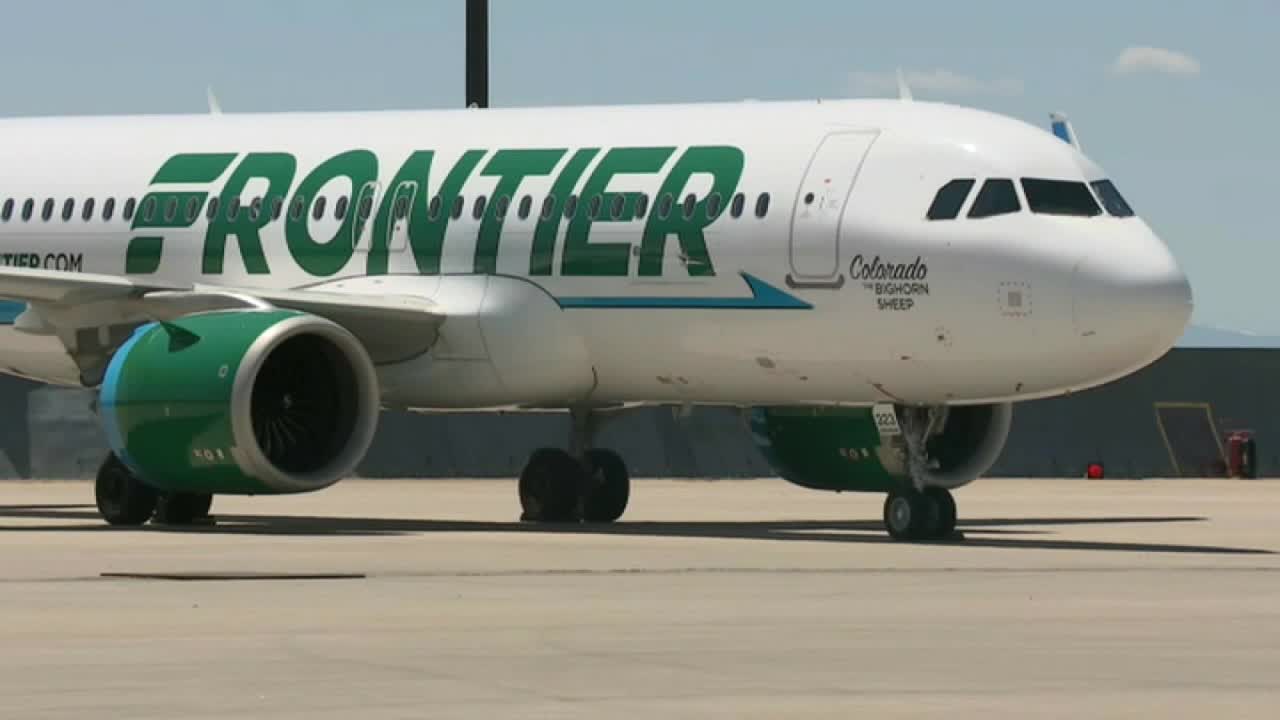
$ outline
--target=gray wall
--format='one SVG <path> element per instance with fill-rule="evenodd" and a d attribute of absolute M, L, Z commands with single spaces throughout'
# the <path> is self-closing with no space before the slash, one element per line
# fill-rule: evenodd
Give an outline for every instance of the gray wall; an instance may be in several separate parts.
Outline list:
<path fill-rule="evenodd" d="M 1091 461 L 1103 462 L 1110 477 L 1165 477 L 1177 475 L 1170 451 L 1179 459 L 1181 474 L 1199 476 L 1220 472 L 1220 451 L 1209 418 L 1219 434 L 1230 429 L 1251 428 L 1257 435 L 1260 474 L 1280 476 L 1280 397 L 1269 380 L 1280 376 L 1280 350 L 1176 349 L 1146 370 L 1110 385 L 1071 397 L 1020 404 L 1015 408 L 1013 432 L 992 476 L 1080 476 Z M 373 448 L 357 472 L 363 477 L 514 477 L 533 448 L 566 443 L 569 422 L 566 415 L 413 414 L 384 412 Z M 636 477 L 753 477 L 773 475 L 753 445 L 738 411 L 701 407 L 682 419 L 669 408 L 646 408 L 621 414 L 604 426 L 598 443 L 622 452 Z M 107 450 L 90 407 L 91 393 L 43 386 L 0 375 L 0 478 L 90 478 Z M 1156 407 L 1173 403 L 1161 411 L 1166 432 L 1162 435 Z"/>

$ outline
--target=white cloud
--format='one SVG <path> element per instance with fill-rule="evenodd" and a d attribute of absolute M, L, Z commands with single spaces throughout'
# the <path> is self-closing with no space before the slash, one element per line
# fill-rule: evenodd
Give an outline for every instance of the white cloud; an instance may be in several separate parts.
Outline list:
<path fill-rule="evenodd" d="M 905 79 L 913 94 L 926 98 L 930 95 L 1017 95 L 1023 92 L 1023 83 L 1019 80 L 1007 78 L 992 80 L 984 80 L 976 77 L 941 68 L 927 71 L 904 71 Z M 898 87 L 896 72 L 855 71 L 849 74 L 851 88 L 855 94 L 891 94 L 896 96 Z"/>
<path fill-rule="evenodd" d="M 1184 76 L 1199 76 L 1201 69 L 1199 61 L 1187 54 L 1162 48 L 1139 46 L 1131 46 L 1122 51 L 1110 67 L 1111 72 L 1118 74 L 1131 74 L 1143 72 L 1156 72 Z"/>

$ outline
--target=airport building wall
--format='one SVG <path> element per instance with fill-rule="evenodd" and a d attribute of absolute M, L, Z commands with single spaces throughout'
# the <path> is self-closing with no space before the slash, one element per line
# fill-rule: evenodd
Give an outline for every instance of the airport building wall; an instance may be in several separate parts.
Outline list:
<path fill-rule="evenodd" d="M 1280 349 L 1176 349 L 1145 370 L 1107 386 L 1068 397 L 1018 404 L 1008 445 L 989 475 L 1012 477 L 1081 477 L 1090 463 L 1101 463 L 1107 477 L 1196 477 L 1224 474 L 1223 435 L 1232 430 L 1252 430 L 1257 442 L 1257 472 L 1260 477 L 1280 475 L 1280 394 L 1272 380 L 1280 376 Z M 514 477 L 533 448 L 566 443 L 569 425 L 565 414 L 391 413 L 384 413 L 371 451 L 358 470 L 361 477 Z M 723 408 L 696 408 L 686 416 L 664 406 L 625 412 L 605 424 L 599 443 L 614 448 L 627 457 L 633 476 L 699 478 L 770 476 L 772 472 L 752 443 L 740 411 Z M 86 391 L 46 387 L 10 377 L 0 377 L 0 478 L 91 478 L 107 449 Z"/>

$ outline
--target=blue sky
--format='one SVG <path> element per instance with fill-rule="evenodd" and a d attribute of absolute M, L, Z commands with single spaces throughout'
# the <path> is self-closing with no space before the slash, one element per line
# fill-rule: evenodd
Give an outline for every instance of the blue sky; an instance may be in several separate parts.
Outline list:
<path fill-rule="evenodd" d="M 492 0 L 491 87 L 493 105 L 544 105 L 891 95 L 894 68 L 907 70 L 917 97 L 974 105 L 1045 125 L 1049 110 L 1069 112 L 1087 153 L 1107 168 L 1133 205 L 1169 243 L 1191 277 L 1197 300 L 1195 323 L 1280 335 L 1280 245 L 1270 211 L 1280 205 L 1280 143 L 1273 128 L 1280 120 L 1280 4 L 1270 0 L 1224 0 L 1220 3 L 1126 0 L 1057 2 L 901 0 L 895 2 L 723 0 Z M 454 107 L 463 103 L 463 0 L 208 0 L 117 0 L 111 3 L 47 0 L 7 4 L 0 64 L 7 69 L 2 115 L 29 115 L 204 111 L 206 85 L 213 84 L 226 111 Z"/>

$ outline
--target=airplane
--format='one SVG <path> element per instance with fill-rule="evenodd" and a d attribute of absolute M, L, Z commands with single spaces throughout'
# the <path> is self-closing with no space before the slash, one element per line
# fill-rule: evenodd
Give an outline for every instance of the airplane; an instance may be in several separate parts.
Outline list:
<path fill-rule="evenodd" d="M 1073 143 L 1020 120 L 962 106 L 918 101 L 856 99 L 510 109 L 28 118 L 0 120 L 0 321 L 0 371 L 46 383 L 96 389 L 96 409 L 111 450 L 98 471 L 94 492 L 101 517 L 113 525 L 202 522 L 214 497 L 320 491 L 350 474 L 369 448 L 382 409 L 568 411 L 572 428 L 564 445 L 533 451 L 517 480 L 523 520 L 534 522 L 613 522 L 622 517 L 632 490 L 625 459 L 594 441 L 600 425 L 631 407 L 716 405 L 740 408 L 750 433 L 782 479 L 816 490 L 884 493 L 884 527 L 895 540 L 953 538 L 958 517 L 953 492 L 987 472 L 1006 442 L 1014 403 L 1082 391 L 1130 374 L 1162 356 L 1182 333 L 1192 309 L 1191 287 L 1168 248 L 1126 202 L 1109 176 Z"/>

